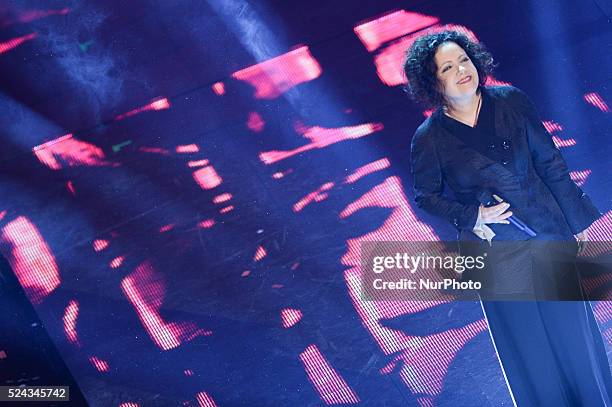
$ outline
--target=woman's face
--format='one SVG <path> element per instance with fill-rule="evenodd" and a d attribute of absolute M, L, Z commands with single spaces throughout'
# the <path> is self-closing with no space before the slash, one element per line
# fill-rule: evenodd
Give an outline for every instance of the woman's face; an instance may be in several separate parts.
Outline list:
<path fill-rule="evenodd" d="M 436 73 L 441 92 L 443 93 L 447 101 L 452 102 L 456 100 L 472 96 L 476 91 L 479 83 L 478 71 L 464 50 L 458 44 L 449 41 L 442 44 L 438 47 L 434 56 L 434 60 L 436 67 Z"/>

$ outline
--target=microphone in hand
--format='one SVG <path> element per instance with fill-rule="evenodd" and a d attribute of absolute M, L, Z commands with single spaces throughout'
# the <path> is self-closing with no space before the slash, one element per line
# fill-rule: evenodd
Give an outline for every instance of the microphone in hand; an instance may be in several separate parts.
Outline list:
<path fill-rule="evenodd" d="M 482 191 L 477 197 L 480 203 L 485 206 L 489 206 L 504 202 L 504 200 L 499 196 L 488 191 Z M 526 233 L 532 237 L 536 237 L 537 233 L 516 216 L 513 215 L 505 219 L 513 225 L 520 230 Z"/>

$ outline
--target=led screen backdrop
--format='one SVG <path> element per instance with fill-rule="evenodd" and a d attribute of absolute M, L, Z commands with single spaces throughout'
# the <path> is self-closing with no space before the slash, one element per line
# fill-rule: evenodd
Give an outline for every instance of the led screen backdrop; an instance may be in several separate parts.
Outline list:
<path fill-rule="evenodd" d="M 598 2 L 514 1 L 314 2 L 178 1 L 27 1 L 0 5 L 0 119 L 3 144 L 1 151 L 0 247 L 91 406 L 277 406 L 352 405 L 384 406 L 512 405 L 479 303 L 429 302 L 370 302 L 360 299 L 359 243 L 372 240 L 454 240 L 453 228 L 415 209 L 409 172 L 409 145 L 414 130 L 427 115 L 403 95 L 402 56 L 417 35 L 427 30 L 456 29 L 487 45 L 500 65 L 488 85 L 513 85 L 525 90 L 538 105 L 543 122 L 568 161 L 574 181 L 590 194 L 605 216 L 593 226 L 593 241 L 611 237 L 609 159 L 611 54 L 603 50 L 612 38 L 608 15 Z M 605 338 L 612 341 L 612 306 L 603 302 L 593 304 Z M 604 278 L 584 281 L 592 290 L 610 284 Z"/>

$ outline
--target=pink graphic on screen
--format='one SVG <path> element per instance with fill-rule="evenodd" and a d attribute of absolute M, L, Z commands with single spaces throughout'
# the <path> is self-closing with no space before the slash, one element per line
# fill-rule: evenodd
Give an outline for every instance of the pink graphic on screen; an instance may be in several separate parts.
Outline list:
<path fill-rule="evenodd" d="M 267 253 L 266 249 L 262 246 L 259 246 L 253 258 L 254 261 L 257 262 L 261 260 L 265 257 L 266 257 Z"/>
<path fill-rule="evenodd" d="M 200 167 L 205 166 L 209 164 L 209 160 L 205 159 L 201 159 L 203 160 L 198 160 L 188 161 L 187 166 L 191 168 Z"/>
<path fill-rule="evenodd" d="M 356 169 L 353 173 L 346 177 L 345 182 L 350 184 L 355 182 L 364 177 L 370 174 L 389 168 L 392 165 L 388 159 L 384 158 L 365 165 Z"/>
<path fill-rule="evenodd" d="M 266 164 L 272 164 L 289 158 L 304 152 L 316 149 L 321 149 L 329 146 L 333 144 L 348 140 L 357 139 L 374 133 L 383 129 L 382 123 L 370 123 L 361 125 L 338 128 L 333 128 L 313 127 L 305 129 L 303 136 L 312 141 L 310 143 L 289 151 L 268 151 L 260 153 L 259 158 Z"/>
<path fill-rule="evenodd" d="M 109 265 L 111 269 L 112 268 L 115 269 L 121 266 L 122 265 L 124 260 L 125 260 L 125 256 L 119 256 L 112 259 L 112 260 Z"/>
<path fill-rule="evenodd" d="M 359 403 L 360 399 L 350 387 L 343 378 L 328 362 L 316 345 L 309 345 L 300 355 L 300 359 L 304 365 L 304 367 L 309 379 L 319 394 L 320 398 L 328 405 L 343 404 L 355 404 Z"/>
<path fill-rule="evenodd" d="M 213 226 L 214 226 L 215 222 L 213 219 L 209 219 L 199 222 L 198 226 L 205 229 L 210 228 Z"/>
<path fill-rule="evenodd" d="M 54 170 L 60 170 L 64 165 L 71 166 L 117 166 L 117 164 L 107 161 L 104 153 L 101 148 L 91 143 L 76 139 L 72 134 L 67 134 L 56 139 L 37 146 L 32 149 L 34 153 L 41 163 Z"/>
<path fill-rule="evenodd" d="M 110 367 L 107 361 L 101 359 L 96 356 L 91 356 L 89 359 L 90 363 L 94 366 L 96 370 L 102 373 L 104 373 L 109 372 L 110 368 Z"/>
<path fill-rule="evenodd" d="M 610 110 L 607 104 L 601 96 L 596 92 L 592 92 L 584 95 L 584 100 L 588 103 L 598 108 L 600 111 L 605 112 L 610 112 Z"/>
<path fill-rule="evenodd" d="M 205 392 L 200 392 L 196 395 L 196 399 L 199 407 L 218 407 L 217 405 L 211 396 Z"/>
<path fill-rule="evenodd" d="M 258 133 L 264 130 L 265 124 L 265 122 L 257 112 L 251 112 L 250 114 L 249 112 L 249 117 L 247 123 L 247 127 L 253 131 L 254 132 Z"/>
<path fill-rule="evenodd" d="M 231 77 L 249 83 L 255 90 L 254 97 L 258 99 L 273 99 L 295 86 L 307 81 L 317 78 L 322 73 L 321 68 L 317 62 L 310 53 L 308 47 L 303 46 L 282 55 L 236 72 Z"/>
<path fill-rule="evenodd" d="M 80 346 L 80 343 L 77 330 L 77 320 L 79 312 L 79 306 L 77 300 L 71 300 L 65 310 L 63 318 L 62 318 L 64 326 L 64 331 L 69 342 L 76 346 Z"/>
<path fill-rule="evenodd" d="M 165 288 L 165 284 L 161 276 L 156 273 L 151 265 L 145 262 L 141 264 L 121 282 L 122 291 L 133 306 L 145 330 L 156 345 L 165 351 L 178 347 L 182 342 L 191 340 L 199 336 L 212 335 L 211 331 L 199 328 L 192 322 L 165 322 L 159 312 L 163 302 Z"/>
<path fill-rule="evenodd" d="M 303 313 L 299 309 L 288 308 L 281 310 L 281 319 L 283 328 L 288 328 L 292 327 L 298 323 L 303 317 Z"/>
<path fill-rule="evenodd" d="M 163 226 L 159 229 L 160 234 L 161 233 L 163 233 L 168 232 L 174 229 L 175 225 L 173 224 L 168 224 Z"/>
<path fill-rule="evenodd" d="M 189 144 L 187 145 L 180 145 L 176 147 L 175 151 L 178 153 L 196 153 L 200 151 L 199 145 L 195 144 Z"/>
<path fill-rule="evenodd" d="M 404 10 L 400 10 L 355 26 L 354 31 L 369 52 L 375 51 L 382 45 L 405 35 L 410 34 L 439 23 L 438 18 Z"/>
<path fill-rule="evenodd" d="M 30 299 L 35 304 L 40 304 L 46 296 L 59 287 L 61 281 L 59 270 L 52 252 L 35 225 L 27 217 L 20 216 L 5 225 L 2 229 L 0 237 L 1 241 L 9 246 L 11 250 L 3 253 L 9 262 L 21 285 Z"/>
<path fill-rule="evenodd" d="M 293 205 L 293 212 L 299 212 L 305 207 L 311 203 L 316 202 L 320 202 L 326 199 L 328 195 L 325 191 L 329 190 L 334 186 L 334 182 L 327 182 L 321 186 L 316 190 L 308 194 Z"/>
<path fill-rule="evenodd" d="M 148 147 L 142 146 L 138 148 L 138 151 L 155 154 L 164 155 L 170 155 L 170 151 L 166 149 L 155 147 Z"/>
<path fill-rule="evenodd" d="M 36 38 L 37 34 L 35 33 L 31 33 L 26 35 L 14 38 L 0 43 L 0 54 L 3 54 L 21 45 L 26 42 Z"/>
<path fill-rule="evenodd" d="M 70 12 L 70 8 L 64 8 L 60 9 L 38 10 L 37 9 L 18 11 L 16 17 L 12 19 L 8 19 L 0 23 L 0 26 L 6 27 L 11 25 L 18 24 L 23 24 L 32 22 L 36 20 L 51 16 L 58 15 L 65 15 Z"/>
<path fill-rule="evenodd" d="M 232 194 L 228 193 L 225 193 L 218 195 L 213 198 L 213 201 L 215 204 L 222 203 L 229 201 L 232 197 Z"/>
<path fill-rule="evenodd" d="M 214 93 L 220 96 L 224 95 L 225 93 L 225 86 L 223 82 L 218 82 L 212 85 L 212 87 Z"/>
<path fill-rule="evenodd" d="M 151 111 L 157 111 L 169 109 L 171 106 L 169 100 L 166 98 L 158 98 L 150 103 L 140 107 L 119 115 L 115 117 L 115 120 L 122 120 L 136 115 L 144 112 Z"/>
<path fill-rule="evenodd" d="M 582 186 L 587 180 L 592 171 L 587 169 L 588 170 L 576 171 L 572 171 L 569 173 L 570 177 L 578 186 Z"/>
<path fill-rule="evenodd" d="M 99 252 L 107 248 L 109 244 L 109 241 L 105 239 L 95 239 L 93 242 L 93 249 L 97 252 Z"/>
<path fill-rule="evenodd" d="M 197 170 L 193 172 L 193 177 L 196 182 L 201 188 L 206 190 L 215 188 L 222 183 L 222 179 L 215 170 L 213 166 L 207 166 Z"/>

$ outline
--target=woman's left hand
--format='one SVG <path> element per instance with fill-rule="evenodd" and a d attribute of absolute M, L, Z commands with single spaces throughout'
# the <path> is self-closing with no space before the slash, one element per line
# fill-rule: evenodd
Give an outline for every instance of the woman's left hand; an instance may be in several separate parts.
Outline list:
<path fill-rule="evenodd" d="M 575 235 L 574 235 L 577 241 L 578 241 L 578 245 L 579 249 L 578 248 L 578 253 L 581 253 L 584 249 L 585 245 L 588 240 L 588 229 L 586 229 L 581 232 Z"/>

